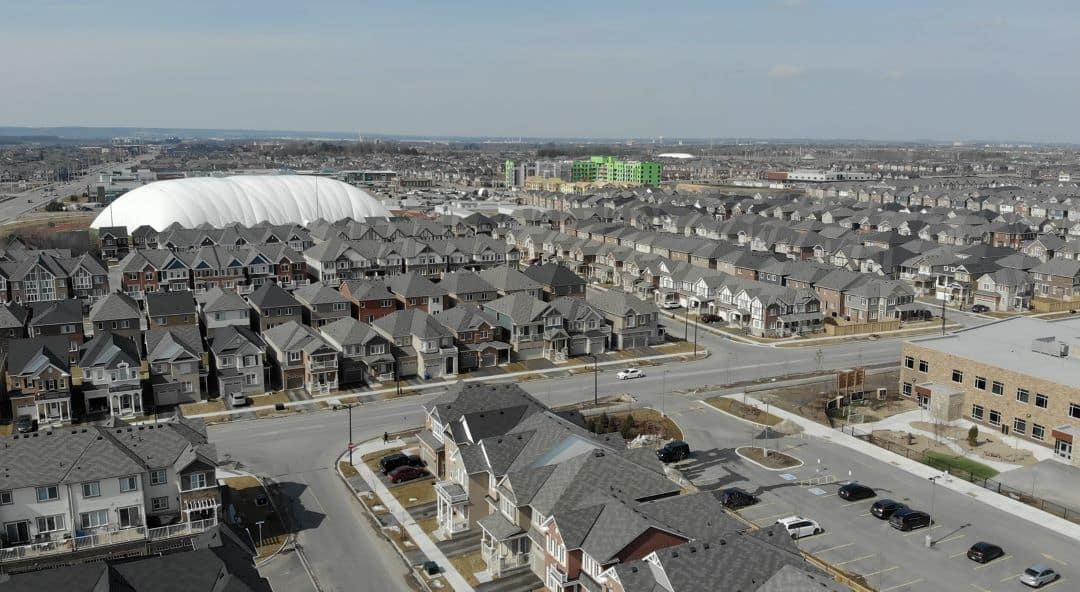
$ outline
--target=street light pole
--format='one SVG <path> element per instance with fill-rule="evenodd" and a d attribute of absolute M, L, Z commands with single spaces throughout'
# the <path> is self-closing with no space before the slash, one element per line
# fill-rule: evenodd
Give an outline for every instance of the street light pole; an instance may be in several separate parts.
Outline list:
<path fill-rule="evenodd" d="M 933 546 L 932 530 L 935 522 L 934 506 L 934 502 L 936 487 L 936 482 L 942 475 L 938 475 L 929 478 L 931 485 L 930 521 L 928 528 L 928 533 L 925 540 L 926 547 L 929 548 Z"/>
<path fill-rule="evenodd" d="M 261 548 L 263 545 L 263 540 L 262 527 L 264 523 L 264 521 L 257 521 L 256 523 L 258 527 L 259 535 L 259 547 Z"/>
<path fill-rule="evenodd" d="M 352 412 L 353 404 L 349 404 L 346 406 L 348 413 L 348 442 L 349 462 L 349 466 L 352 466 L 353 462 L 353 435 Z"/>
<path fill-rule="evenodd" d="M 592 355 L 594 363 L 593 373 L 594 377 L 594 406 L 598 406 L 598 357 L 594 354 Z"/>
<path fill-rule="evenodd" d="M 698 315 L 698 319 L 695 321 L 694 342 L 693 358 L 696 359 L 697 355 L 698 339 L 698 324 L 700 321 L 700 315 Z"/>

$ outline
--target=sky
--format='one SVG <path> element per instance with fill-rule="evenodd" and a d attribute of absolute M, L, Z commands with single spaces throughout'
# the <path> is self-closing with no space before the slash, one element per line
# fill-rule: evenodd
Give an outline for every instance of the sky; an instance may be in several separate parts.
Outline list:
<path fill-rule="evenodd" d="M 1049 0 L 1018 2 L 947 0 L 801 0 L 618 2 L 359 1 L 277 0 L 95 1 L 0 0 L 0 126 L 116 126 L 347 131 L 372 134 L 559 137 L 835 138 L 1080 142 L 1080 80 L 1075 62 L 1080 55 L 1080 2 Z"/>

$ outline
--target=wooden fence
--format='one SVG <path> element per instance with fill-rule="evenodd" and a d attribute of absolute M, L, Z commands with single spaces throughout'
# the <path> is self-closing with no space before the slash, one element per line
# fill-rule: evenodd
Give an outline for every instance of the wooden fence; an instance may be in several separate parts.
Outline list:
<path fill-rule="evenodd" d="M 829 322 L 832 319 L 826 319 L 824 326 L 825 333 L 830 336 L 842 336 L 864 334 L 879 333 L 898 330 L 901 326 L 900 320 L 891 320 L 867 323 L 857 323 L 840 325 Z"/>

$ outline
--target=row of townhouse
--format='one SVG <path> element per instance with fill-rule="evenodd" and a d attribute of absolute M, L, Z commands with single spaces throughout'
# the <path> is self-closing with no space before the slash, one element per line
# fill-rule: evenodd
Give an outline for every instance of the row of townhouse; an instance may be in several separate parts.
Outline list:
<path fill-rule="evenodd" d="M 107 269 L 100 261 L 89 255 L 74 255 L 66 250 L 44 250 L 26 249 L 16 244 L 0 253 L 0 303 L 12 302 L 18 304 L 27 304 L 73 299 L 86 303 L 94 302 L 108 293 L 110 284 Z"/>
<path fill-rule="evenodd" d="M 629 448 L 617 433 L 597 435 L 584 430 L 581 415 L 556 414 L 514 384 L 460 384 L 424 406 L 426 427 L 419 435 L 421 456 L 433 472 L 439 536 L 459 539 L 479 530 L 481 556 L 494 580 L 529 570 L 552 592 L 594 590 L 633 592 L 655 589 L 656 579 L 646 586 L 647 575 L 662 577 L 662 572 L 644 567 L 661 556 L 668 560 L 664 569 L 699 571 L 673 560 L 680 552 L 709 554 L 710 560 L 722 562 L 707 569 L 717 576 L 698 588 L 685 583 L 665 589 L 683 591 L 730 589 L 760 590 L 757 586 L 786 568 L 795 570 L 805 582 L 821 582 L 826 590 L 837 590 L 824 575 L 806 564 L 789 537 L 775 526 L 748 534 L 742 525 L 728 516 L 712 493 L 681 494 L 680 486 L 668 478 L 652 449 Z M 748 561 L 753 573 L 730 569 L 729 561 Z M 671 575 L 668 582 L 679 582 L 684 578 Z M 742 551 L 720 553 L 729 546 Z"/>
<path fill-rule="evenodd" d="M 199 420 L 180 419 L 141 426 L 125 426 L 121 421 L 112 425 L 50 430 L 4 438 L 3 451 L 7 468 L 0 477 L 0 567 L 6 572 L 40 568 L 56 561 L 67 563 L 74 558 L 146 555 L 151 545 L 185 545 L 184 538 L 195 537 L 215 527 L 221 516 L 222 498 L 217 481 L 218 456 L 214 445 L 208 442 L 205 425 Z"/>

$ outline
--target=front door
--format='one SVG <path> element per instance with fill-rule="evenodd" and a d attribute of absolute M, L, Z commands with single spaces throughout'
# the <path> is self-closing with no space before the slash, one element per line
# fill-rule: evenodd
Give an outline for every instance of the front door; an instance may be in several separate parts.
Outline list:
<path fill-rule="evenodd" d="M 1055 445 L 1055 453 L 1060 457 L 1066 460 L 1071 460 L 1072 456 L 1072 443 L 1068 441 L 1057 439 Z"/>
<path fill-rule="evenodd" d="M 450 357 L 446 359 L 446 374 L 455 374 L 455 369 L 454 371 L 455 365 L 454 358 Z"/>
<path fill-rule="evenodd" d="M 128 528 L 142 525 L 141 524 L 139 507 L 135 506 L 118 509 L 119 521 L 120 528 Z"/>

